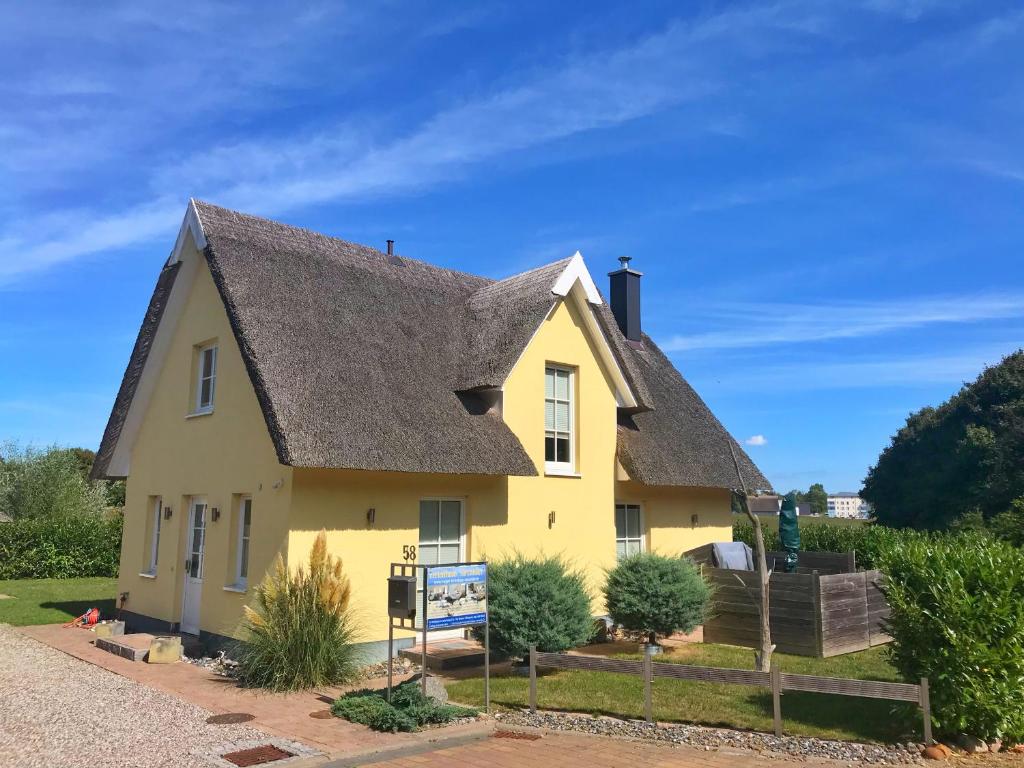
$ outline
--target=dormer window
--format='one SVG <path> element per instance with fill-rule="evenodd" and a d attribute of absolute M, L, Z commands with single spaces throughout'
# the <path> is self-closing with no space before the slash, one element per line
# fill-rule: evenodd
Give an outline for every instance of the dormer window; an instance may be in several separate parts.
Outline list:
<path fill-rule="evenodd" d="M 548 365 L 545 370 L 545 471 L 550 474 L 571 474 L 575 473 L 574 429 L 574 373 L 572 369 Z"/>
<path fill-rule="evenodd" d="M 217 361 L 217 345 L 207 345 L 198 349 L 195 413 L 207 413 L 212 412 L 214 404 Z"/>

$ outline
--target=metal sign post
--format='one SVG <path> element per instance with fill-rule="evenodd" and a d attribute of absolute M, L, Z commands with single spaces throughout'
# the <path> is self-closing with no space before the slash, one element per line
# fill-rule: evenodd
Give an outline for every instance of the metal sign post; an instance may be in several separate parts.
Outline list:
<path fill-rule="evenodd" d="M 483 626 L 484 644 L 484 686 L 485 712 L 490 710 L 490 696 L 489 676 L 490 670 L 489 615 L 487 605 L 489 590 L 489 577 L 486 561 L 430 565 L 391 563 L 389 582 L 388 684 L 387 698 L 390 702 L 393 681 L 394 629 L 413 630 L 422 629 L 421 642 L 422 659 L 421 686 L 425 696 L 427 691 L 427 644 L 429 630 Z M 421 574 L 423 590 L 421 603 L 417 610 L 416 589 L 417 573 Z M 416 627 L 417 616 L 422 626 Z"/>

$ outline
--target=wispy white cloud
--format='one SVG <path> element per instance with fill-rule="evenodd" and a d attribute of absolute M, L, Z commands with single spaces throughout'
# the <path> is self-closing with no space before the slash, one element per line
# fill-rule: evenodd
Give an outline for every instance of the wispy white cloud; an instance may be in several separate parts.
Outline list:
<path fill-rule="evenodd" d="M 974 379 L 987 367 L 997 363 L 1006 355 L 1012 353 L 1017 348 L 1011 343 L 999 345 L 989 345 L 952 354 L 918 355 L 893 355 L 772 365 L 761 365 L 751 368 L 751 375 L 726 377 L 704 387 L 709 391 L 765 392 L 797 392 L 818 390 L 913 387 L 944 385 L 954 387 Z"/>
<path fill-rule="evenodd" d="M 275 140 L 228 142 L 170 165 L 157 166 L 148 179 L 154 196 L 126 210 L 79 212 L 88 225 L 42 230 L 32 218 L 13 222 L 0 235 L 0 283 L 75 258 L 147 241 L 173 232 L 184 206 L 182 189 L 245 210 L 272 216 L 313 204 L 360 199 L 378 195 L 413 191 L 459 175 L 469 167 L 580 133 L 615 126 L 720 92 L 743 73 L 742 65 L 782 51 L 795 38 L 820 33 L 826 22 L 793 4 L 737 9 L 672 26 L 619 49 L 566 55 L 553 66 L 536 70 L 515 82 L 440 109 L 407 133 L 380 140 L 380 119 L 374 120 L 372 132 L 351 121 L 312 134 L 290 135 Z"/>
<path fill-rule="evenodd" d="M 700 307 L 702 323 L 716 323 L 727 327 L 697 334 L 673 336 L 660 342 L 663 349 L 673 352 L 700 350 L 758 348 L 770 345 L 793 345 L 839 339 L 862 338 L 938 324 L 964 324 L 991 320 L 1024 317 L 1024 294 L 978 294 L 974 295 L 932 297 L 873 302 L 837 301 L 825 304 L 800 304 L 761 302 L 755 309 L 751 304 L 729 303 Z"/>
<path fill-rule="evenodd" d="M 763 446 L 767 444 L 767 438 L 763 435 L 757 434 L 748 438 L 744 441 L 745 445 L 750 446 Z"/>

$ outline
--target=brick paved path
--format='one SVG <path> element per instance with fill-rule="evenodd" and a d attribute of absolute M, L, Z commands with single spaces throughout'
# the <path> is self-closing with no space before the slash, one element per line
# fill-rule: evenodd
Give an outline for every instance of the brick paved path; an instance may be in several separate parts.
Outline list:
<path fill-rule="evenodd" d="M 489 737 L 459 745 L 416 754 L 378 758 L 376 762 L 345 761 L 337 763 L 337 767 L 363 765 L 375 768 L 418 768 L 447 765 L 462 768 L 638 768 L 768 768 L 772 765 L 778 766 L 823 765 L 812 761 L 791 762 L 740 751 L 706 751 L 691 747 L 677 746 L 579 734 L 545 732 L 542 738 L 534 741 Z"/>

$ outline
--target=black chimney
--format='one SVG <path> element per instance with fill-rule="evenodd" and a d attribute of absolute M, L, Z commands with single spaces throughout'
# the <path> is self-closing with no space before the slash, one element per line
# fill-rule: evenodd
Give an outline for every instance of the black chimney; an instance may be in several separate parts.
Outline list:
<path fill-rule="evenodd" d="M 394 251 L 394 241 L 395 240 L 391 239 L 386 240 L 387 248 L 387 255 L 393 255 Z"/>
<path fill-rule="evenodd" d="M 618 258 L 621 264 L 621 269 L 609 273 L 610 281 L 610 303 L 613 314 L 621 330 L 627 339 L 634 342 L 641 342 L 640 293 L 640 279 L 643 274 L 628 267 L 631 257 L 623 256 Z"/>

